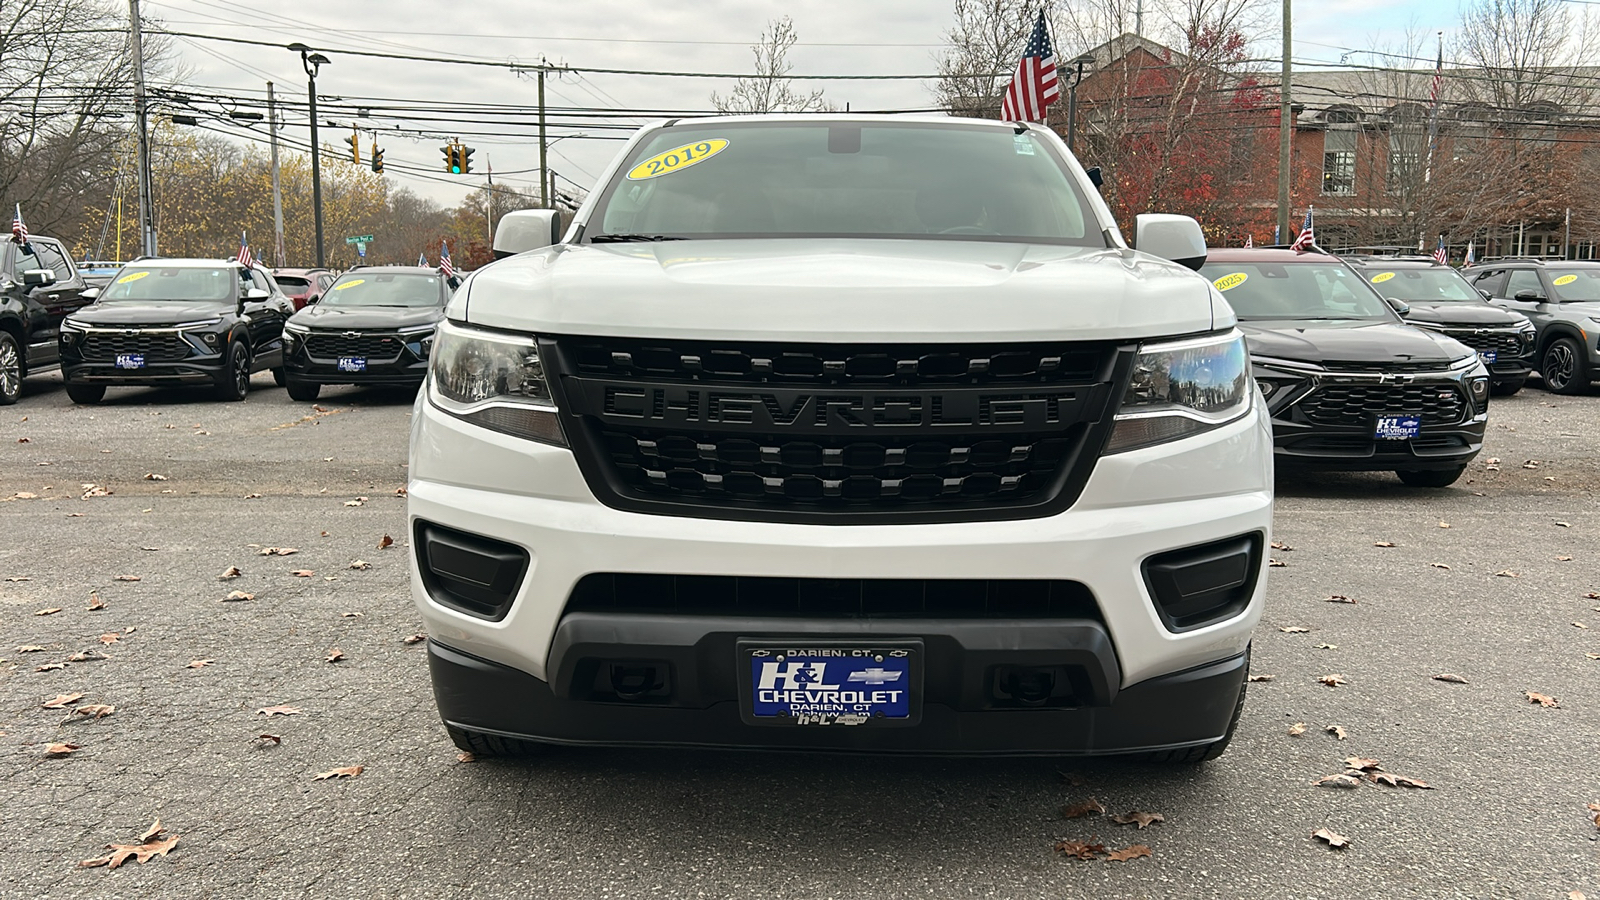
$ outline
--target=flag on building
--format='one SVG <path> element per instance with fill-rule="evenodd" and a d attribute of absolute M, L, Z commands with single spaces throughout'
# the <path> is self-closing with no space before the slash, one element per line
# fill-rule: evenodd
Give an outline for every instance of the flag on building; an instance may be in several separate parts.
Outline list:
<path fill-rule="evenodd" d="M 1469 241 L 1464 258 L 1463 268 L 1471 268 L 1475 261 L 1475 247 L 1473 241 Z"/>
<path fill-rule="evenodd" d="M 1297 251 L 1309 250 L 1315 248 L 1315 240 L 1313 218 L 1313 208 L 1309 207 L 1301 229 L 1289 249 Z"/>
<path fill-rule="evenodd" d="M 1005 93 L 1002 108 L 1002 118 L 1009 121 L 1043 122 L 1049 105 L 1060 97 L 1059 81 L 1044 12 L 1041 9 L 1034 30 L 1012 79 Z"/>
<path fill-rule="evenodd" d="M 27 244 L 29 235 L 20 212 L 20 203 L 17 203 L 11 230 L 13 242 L 20 244 Z"/>
<path fill-rule="evenodd" d="M 424 268 L 429 267 L 424 253 L 419 252 L 419 258 L 417 264 L 418 267 Z"/>
<path fill-rule="evenodd" d="M 439 266 L 440 272 L 447 278 L 451 278 L 455 276 L 455 271 L 451 261 L 447 244 L 441 240 L 441 260 Z"/>
<path fill-rule="evenodd" d="M 244 232 L 241 232 L 241 245 L 236 257 L 237 262 L 244 266 L 249 267 L 253 265 L 254 259 L 248 244 L 247 238 Z"/>
<path fill-rule="evenodd" d="M 1244 247 L 1248 249 L 1253 247 L 1253 235 L 1247 233 L 1246 240 Z"/>
<path fill-rule="evenodd" d="M 1443 237 L 1440 234 L 1436 248 L 1432 254 L 1432 258 L 1441 264 L 1448 264 L 1448 256 Z"/>

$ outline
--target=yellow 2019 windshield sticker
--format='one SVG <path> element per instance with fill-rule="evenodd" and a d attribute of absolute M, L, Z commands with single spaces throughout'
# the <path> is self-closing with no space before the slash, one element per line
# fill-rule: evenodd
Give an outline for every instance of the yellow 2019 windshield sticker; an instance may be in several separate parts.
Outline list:
<path fill-rule="evenodd" d="M 338 291 L 366 283 L 364 279 L 357 279 L 341 283 L 335 286 L 333 290 Z"/>
<path fill-rule="evenodd" d="M 1372 284 L 1381 284 L 1395 277 L 1395 272 L 1383 272 L 1373 276 L 1370 280 Z"/>
<path fill-rule="evenodd" d="M 1554 279 L 1552 283 L 1556 286 L 1563 286 L 1575 282 L 1578 277 L 1576 274 L 1567 274 Z"/>
<path fill-rule="evenodd" d="M 148 276 L 151 273 L 147 271 L 140 271 L 129 274 L 117 279 L 117 284 L 124 284 L 139 280 Z"/>
<path fill-rule="evenodd" d="M 725 139 L 710 139 L 670 149 L 642 161 L 630 170 L 626 176 L 628 180 L 647 180 L 684 169 L 697 164 L 716 155 L 728 147 L 730 142 Z"/>
<path fill-rule="evenodd" d="M 1248 277 L 1247 273 L 1240 272 L 1236 272 L 1217 278 L 1213 283 L 1214 287 L 1219 291 L 1225 292 L 1245 282 Z"/>

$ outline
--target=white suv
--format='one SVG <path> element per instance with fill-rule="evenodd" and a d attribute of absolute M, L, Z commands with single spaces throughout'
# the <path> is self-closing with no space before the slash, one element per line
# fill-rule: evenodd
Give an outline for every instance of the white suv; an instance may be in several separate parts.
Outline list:
<path fill-rule="evenodd" d="M 1272 505 L 1271 430 L 1230 308 L 1197 269 L 1207 250 L 1192 218 L 1141 215 L 1129 250 L 1088 175 L 1051 131 L 1023 124 L 944 118 L 804 115 L 674 120 L 642 129 L 621 152 L 563 234 L 554 211 L 514 212 L 499 223 L 496 262 L 471 275 L 449 305 L 414 416 L 408 505 L 416 560 L 412 591 L 431 635 L 428 652 L 439 709 L 456 744 L 477 754 L 517 754 L 541 743 L 752 747 L 989 754 L 1147 753 L 1174 761 L 1211 759 L 1226 747 L 1244 699 L 1251 631 L 1261 612 Z"/>

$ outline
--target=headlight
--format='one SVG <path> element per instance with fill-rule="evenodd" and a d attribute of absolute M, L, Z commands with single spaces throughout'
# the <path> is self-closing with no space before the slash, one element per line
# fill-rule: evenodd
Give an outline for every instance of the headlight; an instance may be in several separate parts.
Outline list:
<path fill-rule="evenodd" d="M 441 321 L 436 332 L 429 373 L 429 396 L 435 407 L 446 413 L 491 430 L 561 446 L 567 446 L 533 337 L 484 331 Z"/>
<path fill-rule="evenodd" d="M 1453 372 L 1468 370 L 1480 364 L 1481 359 L 1475 351 L 1473 354 L 1453 361 L 1450 365 L 1449 370 Z"/>
<path fill-rule="evenodd" d="M 1247 412 L 1252 402 L 1251 372 L 1243 336 L 1235 330 L 1220 335 L 1144 346 L 1140 351 L 1106 451 L 1113 453 L 1184 438 L 1224 425 Z"/>
<path fill-rule="evenodd" d="M 415 326 L 399 329 L 398 333 L 411 351 L 420 358 L 427 360 L 430 356 L 436 329 L 434 324 Z"/>
<path fill-rule="evenodd" d="M 283 330 L 287 333 L 303 336 L 309 333 L 310 329 L 306 326 L 298 323 L 290 322 L 286 322 Z"/>
<path fill-rule="evenodd" d="M 178 324 L 173 327 L 179 330 L 182 330 L 215 326 L 221 323 L 221 317 L 214 317 L 207 319 L 190 321 Z"/>
<path fill-rule="evenodd" d="M 63 331 L 85 332 L 88 329 L 81 323 L 77 322 L 70 318 L 66 318 L 62 323 L 61 327 Z"/>

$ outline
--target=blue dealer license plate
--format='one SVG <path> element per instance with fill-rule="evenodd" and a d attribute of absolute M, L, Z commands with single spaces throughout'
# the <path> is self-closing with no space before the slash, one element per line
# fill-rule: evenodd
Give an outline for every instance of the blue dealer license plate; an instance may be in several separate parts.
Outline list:
<path fill-rule="evenodd" d="M 120 369 L 141 369 L 145 367 L 145 356 L 142 354 L 118 354 L 115 359 L 115 366 Z"/>
<path fill-rule="evenodd" d="M 367 365 L 367 361 L 365 357 L 339 357 L 337 365 L 338 370 L 344 372 L 362 372 L 366 371 Z"/>
<path fill-rule="evenodd" d="M 1381 416 L 1376 419 L 1375 438 L 1379 440 L 1403 440 L 1417 437 L 1420 432 L 1420 416 Z"/>
<path fill-rule="evenodd" d="M 802 726 L 806 725 L 875 726 L 914 724 L 920 717 L 921 643 L 911 642 L 873 645 L 814 642 L 785 645 L 741 641 L 737 647 L 743 663 L 742 717 L 750 724 Z"/>
<path fill-rule="evenodd" d="M 1482 361 L 1486 364 L 1494 364 L 1497 360 L 1497 351 L 1489 350 L 1491 351 L 1481 351 L 1479 355 Z"/>

